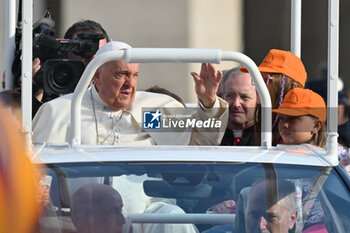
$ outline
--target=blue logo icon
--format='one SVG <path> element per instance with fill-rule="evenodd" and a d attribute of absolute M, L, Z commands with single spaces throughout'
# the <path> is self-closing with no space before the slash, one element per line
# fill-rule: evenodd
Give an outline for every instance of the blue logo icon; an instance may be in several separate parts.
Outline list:
<path fill-rule="evenodd" d="M 161 127 L 161 114 L 159 110 L 155 111 L 144 111 L 143 114 L 143 128 L 146 129 L 160 129 Z"/>

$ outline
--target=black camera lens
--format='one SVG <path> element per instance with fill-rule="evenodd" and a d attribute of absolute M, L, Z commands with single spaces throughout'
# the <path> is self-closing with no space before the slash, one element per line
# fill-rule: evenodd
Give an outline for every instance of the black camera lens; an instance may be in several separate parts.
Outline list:
<path fill-rule="evenodd" d="M 48 94 L 65 94 L 73 92 L 85 68 L 85 64 L 79 60 L 55 59 L 50 59 L 45 62 L 43 69 L 43 80 L 44 92 Z"/>
<path fill-rule="evenodd" d="M 52 80 L 54 84 L 58 87 L 63 87 L 69 85 L 72 81 L 72 77 L 74 77 L 74 73 L 71 67 L 70 67 L 66 65 L 61 65 L 57 66 L 53 73 L 53 78 Z"/>

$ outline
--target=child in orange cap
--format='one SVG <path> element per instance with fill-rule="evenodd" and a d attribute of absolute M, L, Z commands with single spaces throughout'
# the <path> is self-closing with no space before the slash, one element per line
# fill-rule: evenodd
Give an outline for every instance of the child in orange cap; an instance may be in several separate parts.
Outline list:
<path fill-rule="evenodd" d="M 285 144 L 300 144 L 307 143 L 316 145 L 322 147 L 324 147 L 326 143 L 325 127 L 326 117 L 326 105 L 322 97 L 316 93 L 308 89 L 295 88 L 288 92 L 283 101 L 278 109 L 274 109 L 273 113 L 279 113 L 279 122 L 278 127 L 281 138 Z"/>
<path fill-rule="evenodd" d="M 325 124 L 326 120 L 326 105 L 322 97 L 316 93 L 308 89 L 295 88 L 288 92 L 279 108 L 272 111 L 279 114 L 279 119 L 278 129 L 283 143 L 296 145 L 306 143 L 312 144 L 321 147 L 326 147 L 326 128 Z M 349 150 L 340 145 L 338 147 L 338 158 L 341 164 L 347 172 L 350 175 L 350 155 Z"/>
<path fill-rule="evenodd" d="M 292 88 L 299 87 L 304 88 L 307 77 L 307 74 L 304 66 L 300 58 L 288 51 L 281 50 L 275 49 L 271 49 L 262 62 L 258 68 L 262 75 L 271 95 L 272 105 L 273 108 L 277 108 L 281 103 L 285 94 L 289 92 Z M 241 71 L 248 72 L 246 68 L 241 68 Z"/>
<path fill-rule="evenodd" d="M 258 68 L 262 75 L 269 91 L 272 103 L 272 108 L 278 108 L 282 102 L 285 95 L 287 93 L 292 89 L 297 87 L 304 88 L 307 77 L 307 74 L 304 66 L 300 58 L 288 51 L 281 50 L 275 49 L 271 49 L 262 62 Z M 273 136 L 273 140 L 272 144 L 275 146 L 280 139 L 278 132 L 278 116 L 274 114 L 273 117 L 273 124 L 272 128 Z M 260 122 L 257 122 L 256 124 L 258 132 L 260 129 Z M 242 68 L 241 71 L 248 72 L 246 68 Z M 257 115 L 261 115 L 259 109 Z M 259 140 L 259 137 L 256 138 Z"/>

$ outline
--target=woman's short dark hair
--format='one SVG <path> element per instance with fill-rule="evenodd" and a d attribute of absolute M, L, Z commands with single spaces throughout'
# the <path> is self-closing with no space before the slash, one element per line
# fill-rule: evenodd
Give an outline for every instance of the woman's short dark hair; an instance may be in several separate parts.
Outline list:
<path fill-rule="evenodd" d="M 73 39 L 73 35 L 77 32 L 81 31 L 84 32 L 96 31 L 100 31 L 104 34 L 107 41 L 108 43 L 110 40 L 110 39 L 107 33 L 100 23 L 90 20 L 83 20 L 73 24 L 66 32 L 64 36 L 65 39 Z"/>

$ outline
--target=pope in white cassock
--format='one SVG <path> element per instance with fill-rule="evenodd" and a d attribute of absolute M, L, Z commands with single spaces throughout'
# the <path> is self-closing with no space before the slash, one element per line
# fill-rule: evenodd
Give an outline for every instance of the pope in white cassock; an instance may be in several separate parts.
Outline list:
<path fill-rule="evenodd" d="M 170 96 L 148 92 L 136 91 L 139 69 L 139 64 L 118 60 L 105 63 L 94 74 L 94 85 L 83 95 L 81 118 L 81 144 L 118 144 L 123 145 L 127 144 L 150 145 L 219 145 L 226 128 L 228 117 L 228 103 L 216 96 L 217 91 L 222 75 L 221 71 L 216 72 L 215 66 L 208 64 L 202 64 L 200 75 L 191 72 L 195 82 L 195 88 L 199 101 L 195 117 L 203 121 L 208 119 L 222 122 L 220 126 L 211 130 L 198 128 L 180 132 L 159 132 L 155 130 L 145 131 L 142 125 L 142 108 L 155 108 L 168 109 L 169 113 L 173 110 L 179 108 L 184 109 L 183 105 Z M 33 121 L 33 142 L 63 143 L 71 142 L 70 129 L 70 108 L 72 93 L 45 103 L 38 111 Z M 168 213 L 183 213 L 183 210 L 170 200 L 154 201 L 143 192 L 143 181 L 150 178 L 146 176 L 127 176 L 113 177 L 113 187 L 119 191 L 124 203 L 123 213 L 127 216 L 128 213 L 141 213 L 145 211 L 149 213 L 163 212 Z M 196 231 L 195 227 L 190 224 L 144 224 L 143 230 L 139 224 L 134 226 L 134 233 L 143 232 L 183 232 L 190 233 Z M 113 41 L 106 44 L 97 51 L 97 56 L 108 51 L 131 48 L 127 43 Z M 153 116 L 158 117 L 157 111 Z"/>
<path fill-rule="evenodd" d="M 220 122 L 220 126 L 213 129 L 201 128 L 195 128 L 190 131 L 170 132 L 160 132 L 155 130 L 145 131 L 142 125 L 142 108 L 162 108 L 170 114 L 176 108 L 184 108 L 182 104 L 168 95 L 136 91 L 139 71 L 139 64 L 119 60 L 105 63 L 94 74 L 94 85 L 85 92 L 82 102 L 81 121 L 81 144 L 112 144 L 167 145 L 219 145 L 227 124 L 228 114 L 228 103 L 215 95 L 222 77 L 221 71 L 216 72 L 215 66 L 208 64 L 202 64 L 200 75 L 192 72 L 195 83 L 195 88 L 199 101 L 195 117 L 203 121 L 208 120 Z M 39 142 L 58 143 L 71 142 L 70 129 L 70 108 L 72 93 L 45 103 L 38 111 L 33 121 L 33 142 Z M 127 43 L 114 41 L 106 44 L 100 48 L 96 54 L 97 56 L 106 52 L 131 48 Z"/>

